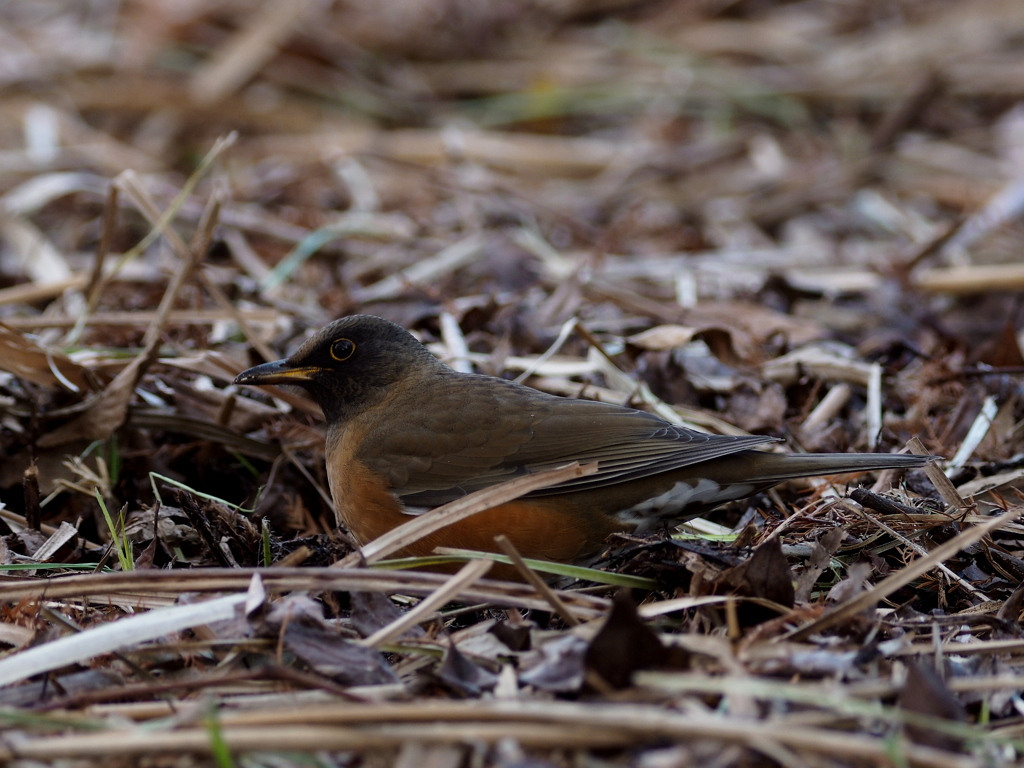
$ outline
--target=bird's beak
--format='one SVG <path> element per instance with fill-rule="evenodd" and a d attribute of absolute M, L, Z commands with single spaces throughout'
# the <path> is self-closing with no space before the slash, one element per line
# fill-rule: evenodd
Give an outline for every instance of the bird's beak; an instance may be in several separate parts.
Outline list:
<path fill-rule="evenodd" d="M 280 360 L 259 365 L 246 370 L 239 374 L 234 380 L 233 384 L 248 385 L 296 384 L 312 380 L 313 375 L 322 369 L 315 366 L 294 367 L 286 360 Z"/>

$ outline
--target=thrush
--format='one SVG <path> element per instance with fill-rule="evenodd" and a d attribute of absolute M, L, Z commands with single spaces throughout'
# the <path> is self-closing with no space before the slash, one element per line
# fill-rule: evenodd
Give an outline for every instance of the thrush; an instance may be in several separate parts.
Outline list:
<path fill-rule="evenodd" d="M 778 439 L 767 436 L 727 436 L 704 434 L 668 422 L 648 412 L 612 404 L 556 396 L 499 378 L 455 371 L 440 361 L 402 327 L 378 317 L 358 315 L 337 320 L 320 330 L 287 359 L 252 367 L 236 377 L 235 384 L 254 385 L 288 384 L 305 388 L 320 406 L 327 420 L 326 453 L 327 474 L 340 523 L 363 545 L 422 512 L 509 479 L 574 462 L 597 463 L 597 472 L 534 492 L 444 528 L 408 547 L 405 556 L 429 555 L 438 546 L 495 551 L 494 536 L 504 533 L 524 556 L 571 563 L 595 555 L 611 532 L 642 531 L 660 523 L 685 521 L 723 503 L 747 497 L 792 478 L 924 466 L 931 457 L 884 454 L 777 454 L 756 449 Z"/>

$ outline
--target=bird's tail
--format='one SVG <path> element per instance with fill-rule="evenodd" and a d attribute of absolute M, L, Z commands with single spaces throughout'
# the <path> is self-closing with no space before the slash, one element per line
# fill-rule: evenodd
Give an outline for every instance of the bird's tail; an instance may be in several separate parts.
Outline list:
<path fill-rule="evenodd" d="M 933 456 L 924 456 L 905 454 L 834 453 L 826 454 L 775 454 L 751 451 L 744 451 L 745 458 L 753 457 L 751 464 L 751 480 L 777 482 L 804 477 L 833 475 L 889 469 L 907 469 L 925 466 L 939 457 Z"/>

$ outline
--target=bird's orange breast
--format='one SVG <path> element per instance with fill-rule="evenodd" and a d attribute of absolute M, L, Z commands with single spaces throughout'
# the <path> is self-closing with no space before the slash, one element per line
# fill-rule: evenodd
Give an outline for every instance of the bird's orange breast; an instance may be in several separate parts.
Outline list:
<path fill-rule="evenodd" d="M 445 527 L 419 540 L 400 552 L 398 556 L 428 556 L 437 546 L 497 552 L 494 538 L 501 534 L 505 534 L 524 557 L 569 562 L 596 552 L 609 534 L 625 528 L 606 516 L 579 509 L 570 499 L 560 497 L 512 501 L 489 509 Z M 328 475 L 340 523 L 346 527 L 360 544 L 365 544 L 411 519 L 385 480 L 354 458 L 346 458 L 340 442 L 328 455 Z"/>
<path fill-rule="evenodd" d="M 495 537 L 504 533 L 525 558 L 570 562 L 597 551 L 608 534 L 624 528 L 603 516 L 589 516 L 565 499 L 531 499 L 508 502 L 449 525 L 417 541 L 401 552 L 398 556 L 428 556 L 438 547 L 444 547 L 488 551 L 496 551 Z M 362 545 L 412 519 L 403 510 L 401 503 L 382 480 L 360 463 L 353 461 L 343 468 L 334 495 L 341 521 Z"/>

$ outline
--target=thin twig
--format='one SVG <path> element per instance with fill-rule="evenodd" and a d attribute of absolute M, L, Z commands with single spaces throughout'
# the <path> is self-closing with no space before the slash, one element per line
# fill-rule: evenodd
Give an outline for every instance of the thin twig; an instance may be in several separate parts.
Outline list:
<path fill-rule="evenodd" d="M 557 614 L 570 626 L 578 626 L 580 622 L 558 596 L 523 559 L 521 555 L 506 535 L 502 534 L 495 537 L 495 541 L 499 547 L 510 559 L 513 565 L 523 578 L 534 587 L 537 591 L 552 607 Z"/>
<path fill-rule="evenodd" d="M 465 589 L 483 577 L 493 565 L 493 560 L 476 560 L 468 563 L 443 585 L 423 600 L 414 608 L 363 640 L 361 644 L 374 648 L 378 647 L 399 636 L 407 630 L 430 617 L 442 606 L 457 596 Z"/>

